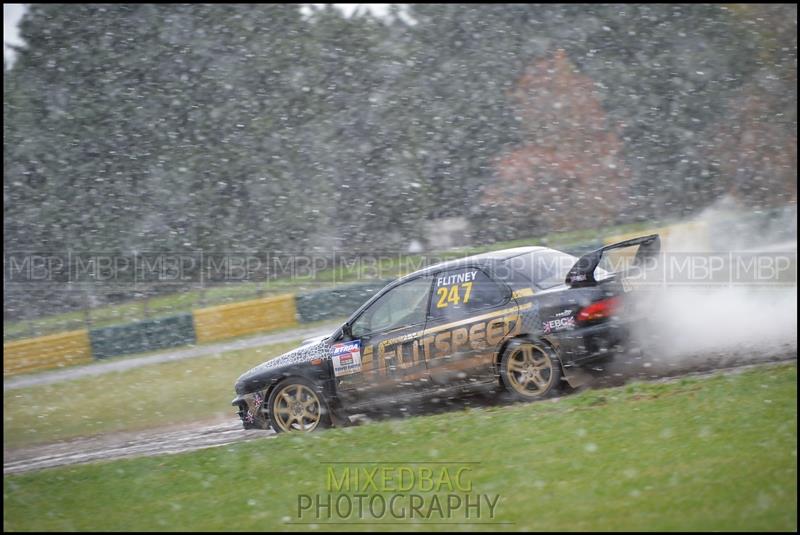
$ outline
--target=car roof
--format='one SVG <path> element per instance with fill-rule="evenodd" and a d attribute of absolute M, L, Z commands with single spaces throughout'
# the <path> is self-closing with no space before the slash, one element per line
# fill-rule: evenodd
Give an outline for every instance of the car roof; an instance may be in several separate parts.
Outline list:
<path fill-rule="evenodd" d="M 517 256 L 538 251 L 550 250 L 549 248 L 540 246 L 526 246 L 488 252 L 438 263 L 434 265 L 426 267 L 401 277 L 391 284 L 394 285 L 424 275 L 428 275 L 442 270 L 455 269 L 467 266 L 474 266 L 490 268 L 504 261 Z"/>

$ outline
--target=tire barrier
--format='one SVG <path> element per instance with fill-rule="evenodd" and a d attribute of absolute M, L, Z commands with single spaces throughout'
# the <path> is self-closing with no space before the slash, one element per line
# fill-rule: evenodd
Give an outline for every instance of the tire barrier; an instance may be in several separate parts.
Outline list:
<path fill-rule="evenodd" d="M 305 323 L 346 316 L 352 313 L 373 295 L 388 284 L 389 280 L 353 284 L 327 289 L 319 290 L 297 296 L 297 311 L 298 319 L 301 323 Z"/>
<path fill-rule="evenodd" d="M 177 315 L 129 324 L 90 330 L 90 337 L 92 354 L 95 359 L 100 359 L 191 344 L 195 343 L 195 336 L 192 313 L 185 313 Z"/>
<path fill-rule="evenodd" d="M 297 325 L 295 297 L 292 293 L 278 296 L 200 309 L 193 311 L 195 333 L 197 342 L 201 343 L 282 328 L 291 327 Z"/>
<path fill-rule="evenodd" d="M 28 339 L 20 340 L 4 343 L 3 358 L 4 376 L 14 374 L 72 365 L 92 361 L 92 354 L 88 331 L 84 329 Z"/>

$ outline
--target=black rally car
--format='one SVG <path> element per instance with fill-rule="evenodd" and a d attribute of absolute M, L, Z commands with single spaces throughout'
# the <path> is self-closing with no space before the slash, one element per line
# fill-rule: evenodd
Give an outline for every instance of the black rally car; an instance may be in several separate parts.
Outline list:
<path fill-rule="evenodd" d="M 320 427 L 348 423 L 348 414 L 383 403 L 400 403 L 427 396 L 451 396 L 474 387 L 500 387 L 519 400 L 535 400 L 556 393 L 564 380 L 570 381 L 570 372 L 585 363 L 624 350 L 630 322 L 637 320 L 626 311 L 624 271 L 610 273 L 597 266 L 607 250 L 638 246 L 631 269 L 635 269 L 660 251 L 660 238 L 655 234 L 606 246 L 578 258 L 546 247 L 524 247 L 491 252 L 430 266 L 394 281 L 368 300 L 337 331 L 264 363 L 243 374 L 235 383 L 236 398 L 232 401 L 246 428 L 272 428 L 278 431 L 311 431 Z"/>

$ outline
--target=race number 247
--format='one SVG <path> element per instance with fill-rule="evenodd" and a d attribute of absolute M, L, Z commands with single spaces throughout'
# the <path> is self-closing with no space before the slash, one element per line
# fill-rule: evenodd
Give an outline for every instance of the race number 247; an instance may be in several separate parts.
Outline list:
<path fill-rule="evenodd" d="M 465 282 L 459 285 L 458 284 L 447 287 L 441 287 L 437 289 L 437 293 L 438 299 L 437 304 L 437 308 L 445 308 L 451 304 L 468 303 L 472 287 L 473 282 Z"/>

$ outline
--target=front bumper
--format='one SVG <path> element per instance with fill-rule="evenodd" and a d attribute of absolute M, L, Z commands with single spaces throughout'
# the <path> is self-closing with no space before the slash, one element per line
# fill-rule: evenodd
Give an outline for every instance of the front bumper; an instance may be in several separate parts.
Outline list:
<path fill-rule="evenodd" d="M 254 392 L 254 393 L 239 395 L 231 401 L 231 405 L 237 407 L 237 413 L 245 429 L 265 429 L 269 427 L 269 418 L 266 409 L 266 399 L 264 393 L 260 392 Z"/>

